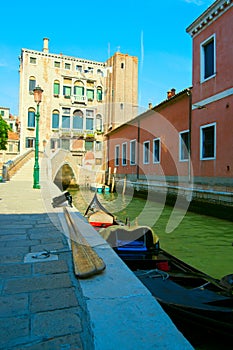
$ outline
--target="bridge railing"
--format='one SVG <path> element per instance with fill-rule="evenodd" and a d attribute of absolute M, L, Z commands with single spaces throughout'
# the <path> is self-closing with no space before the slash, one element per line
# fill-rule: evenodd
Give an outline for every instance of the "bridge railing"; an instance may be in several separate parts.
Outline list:
<path fill-rule="evenodd" d="M 11 164 L 3 164 L 2 171 L 2 177 L 3 181 L 9 181 L 12 176 L 30 159 L 34 156 L 34 149 L 31 149 L 14 159 Z"/>

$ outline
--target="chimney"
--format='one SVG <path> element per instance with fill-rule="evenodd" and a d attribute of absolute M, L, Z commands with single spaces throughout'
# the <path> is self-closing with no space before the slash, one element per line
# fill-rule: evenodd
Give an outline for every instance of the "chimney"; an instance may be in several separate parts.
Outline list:
<path fill-rule="evenodd" d="M 151 109 L 152 109 L 152 105 L 151 101 L 148 105 L 148 108 Z"/>
<path fill-rule="evenodd" d="M 171 91 L 172 96 L 174 96 L 176 93 L 176 89 L 174 88 L 172 88 Z"/>
<path fill-rule="evenodd" d="M 48 45 L 49 39 L 48 38 L 44 38 L 43 41 L 44 46 L 43 47 L 43 52 L 49 53 L 47 52 L 49 52 Z"/>
<path fill-rule="evenodd" d="M 167 92 L 167 99 L 169 99 L 175 95 L 176 94 L 176 90 L 173 88 Z"/>

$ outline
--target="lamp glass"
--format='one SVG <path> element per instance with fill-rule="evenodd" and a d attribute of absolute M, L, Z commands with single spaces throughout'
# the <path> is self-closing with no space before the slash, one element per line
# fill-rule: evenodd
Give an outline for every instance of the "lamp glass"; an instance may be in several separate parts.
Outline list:
<path fill-rule="evenodd" d="M 34 101 L 38 104 L 40 103 L 42 99 L 42 96 L 43 90 L 38 86 L 33 90 L 34 94 Z"/>

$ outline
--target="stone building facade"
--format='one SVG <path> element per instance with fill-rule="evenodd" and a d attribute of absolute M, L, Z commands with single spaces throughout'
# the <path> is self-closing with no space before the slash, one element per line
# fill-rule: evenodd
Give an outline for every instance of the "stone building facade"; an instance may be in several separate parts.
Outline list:
<path fill-rule="evenodd" d="M 43 89 L 42 100 L 39 107 L 40 114 L 39 129 L 39 148 L 41 152 L 47 148 L 53 151 L 59 148 L 69 150 L 76 157 L 77 163 L 82 166 L 85 162 L 85 156 L 87 152 L 93 152 L 96 165 L 101 165 L 105 156 L 103 142 L 105 132 L 110 129 L 133 118 L 137 115 L 138 85 L 138 58 L 117 52 L 105 62 L 101 62 L 58 54 L 49 53 L 49 39 L 44 38 L 42 51 L 27 49 L 21 49 L 20 66 L 19 115 L 21 123 L 20 149 L 22 154 L 29 148 L 35 148 L 35 123 L 36 105 L 34 101 L 33 90 L 38 85 Z"/>
<path fill-rule="evenodd" d="M 12 130 L 8 131 L 8 135 L 7 150 L 0 150 L 0 168 L 3 163 L 13 159 L 19 154 L 19 139 L 20 125 L 18 117 L 14 116 L 10 113 L 10 108 L 6 107 L 1 107 L 0 105 L 0 115 L 11 128 L 11 129 Z"/>

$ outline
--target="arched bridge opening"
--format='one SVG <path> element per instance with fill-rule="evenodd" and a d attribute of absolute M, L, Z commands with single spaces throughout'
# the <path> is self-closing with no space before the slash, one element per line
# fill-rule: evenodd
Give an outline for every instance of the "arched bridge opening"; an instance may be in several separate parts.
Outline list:
<path fill-rule="evenodd" d="M 61 191 L 65 191 L 68 188 L 79 188 L 76 177 L 76 175 L 70 164 L 66 163 L 59 168 L 54 178 L 54 182 L 58 187 Z"/>

